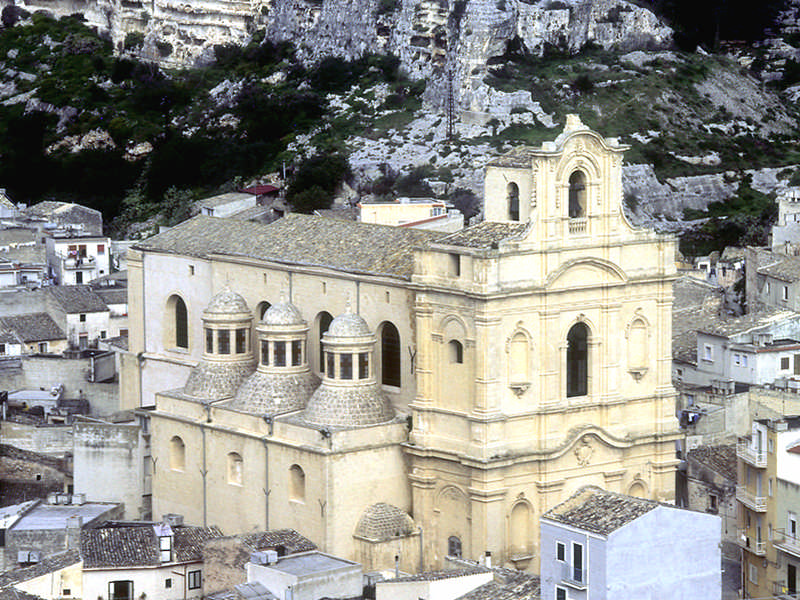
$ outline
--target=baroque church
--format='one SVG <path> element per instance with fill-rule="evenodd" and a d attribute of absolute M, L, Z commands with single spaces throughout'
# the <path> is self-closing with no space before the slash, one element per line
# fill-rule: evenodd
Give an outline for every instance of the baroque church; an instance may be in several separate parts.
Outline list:
<path fill-rule="evenodd" d="M 130 352 L 121 359 L 123 403 L 150 416 L 153 514 L 180 513 L 189 523 L 217 525 L 226 533 L 293 527 L 328 552 L 363 562 L 366 569 L 391 567 L 397 554 L 405 571 L 440 568 L 448 555 L 476 559 L 490 551 L 495 563 L 536 570 L 539 516 L 585 484 L 667 502 L 674 500 L 675 441 L 678 436 L 670 374 L 670 353 L 674 239 L 630 226 L 623 213 L 621 175 L 624 145 L 594 133 L 571 114 L 561 135 L 537 148 L 521 147 L 488 163 L 485 178 L 485 222 L 448 234 L 291 214 L 269 225 L 200 215 L 135 246 L 129 253 Z"/>

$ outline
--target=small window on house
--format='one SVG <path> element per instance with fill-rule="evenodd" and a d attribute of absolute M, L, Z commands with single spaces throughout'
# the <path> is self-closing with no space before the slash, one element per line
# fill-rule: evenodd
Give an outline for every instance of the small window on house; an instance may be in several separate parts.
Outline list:
<path fill-rule="evenodd" d="M 100 339 L 106 339 L 107 335 L 107 331 L 105 330 L 101 330 L 100 333 Z"/>
<path fill-rule="evenodd" d="M 764 292 L 767 294 L 769 294 L 770 290 L 770 283 L 768 282 L 766 282 L 764 286 Z"/>
<path fill-rule="evenodd" d="M 381 384 L 400 388 L 401 385 L 401 346 L 399 333 L 396 327 L 390 322 L 384 322 L 381 328 Z"/>
<path fill-rule="evenodd" d="M 456 536 L 450 536 L 448 539 L 448 556 L 458 558 L 462 558 L 462 544 L 460 539 Z"/>
<path fill-rule="evenodd" d="M 241 486 L 243 483 L 243 460 L 240 454 L 234 452 L 228 453 L 227 474 L 227 480 L 229 484 Z"/>
<path fill-rule="evenodd" d="M 65 597 L 70 597 L 71 595 L 71 589 L 67 588 L 66 588 L 62 590 L 62 596 Z"/>
<path fill-rule="evenodd" d="M 245 329 L 236 329 L 236 354 L 243 354 L 246 352 L 247 330 Z"/>
<path fill-rule="evenodd" d="M 188 589 L 200 589 L 202 581 L 201 576 L 201 570 L 188 571 L 187 581 L 187 585 Z"/>
<path fill-rule="evenodd" d="M 128 336 L 128 329 L 126 328 L 121 328 L 119 331 L 119 336 L 127 338 Z"/>
<path fill-rule="evenodd" d="M 86 314 L 79 314 L 79 321 L 82 322 L 86 322 Z"/>
<path fill-rule="evenodd" d="M 459 254 L 449 254 L 449 274 L 455 277 L 459 277 L 461 273 L 461 258 Z"/>
<path fill-rule="evenodd" d="M 326 363 L 325 374 L 330 378 L 335 378 L 335 371 L 334 354 L 329 351 L 326 355 Z"/>
<path fill-rule="evenodd" d="M 738 366 L 739 364 L 740 366 L 740 355 L 736 353 L 734 353 L 733 357 L 734 365 Z"/>
<path fill-rule="evenodd" d="M 165 583 L 165 588 L 170 589 L 172 586 L 172 579 L 170 578 L 166 578 Z"/>
<path fill-rule="evenodd" d="M 49 343 L 47 342 L 39 342 L 38 345 L 38 352 L 41 353 L 47 353 L 49 350 Z"/>
<path fill-rule="evenodd" d="M 748 357 L 746 354 L 742 354 L 741 357 L 741 366 L 743 367 L 747 367 L 748 365 Z"/>
<path fill-rule="evenodd" d="M 291 342 L 292 362 L 292 366 L 300 366 L 302 363 L 302 348 L 303 340 L 294 340 Z"/>
<path fill-rule="evenodd" d="M 773 453 L 774 451 L 774 446 L 773 439 L 769 438 L 771 439 L 768 439 L 768 451 L 769 453 Z"/>
<path fill-rule="evenodd" d="M 98 244 L 97 247 L 97 254 L 100 255 L 104 255 L 105 253 L 105 245 L 103 244 Z"/>
<path fill-rule="evenodd" d="M 782 289 L 782 299 L 783 301 L 787 301 L 788 299 L 788 286 L 784 285 Z"/>
<path fill-rule="evenodd" d="M 340 378 L 342 379 L 349 380 L 353 378 L 353 367 L 352 354 L 346 353 L 340 355 Z"/>
<path fill-rule="evenodd" d="M 170 324 L 174 326 L 168 333 L 165 345 L 170 348 L 175 348 L 188 349 L 188 314 L 186 305 L 182 298 L 176 295 L 172 295 L 167 302 L 168 312 L 172 313 L 168 318 Z"/>
<path fill-rule="evenodd" d="M 134 590 L 133 581 L 127 580 L 120 581 L 110 581 L 108 585 L 108 600 L 134 600 Z"/>
<path fill-rule="evenodd" d="M 562 542 L 556 542 L 556 556 L 557 560 L 564 562 L 566 559 L 566 545 Z"/>
<path fill-rule="evenodd" d="M 569 182 L 569 196 L 568 209 L 570 218 L 582 218 L 586 216 L 586 182 L 584 174 L 580 171 L 575 171 L 570 175 Z"/>
<path fill-rule="evenodd" d="M 369 353 L 359 353 L 359 379 L 369 379 Z"/>
<path fill-rule="evenodd" d="M 75 275 L 75 278 L 76 284 L 82 284 L 83 282 L 83 272 L 81 271 L 77 271 Z"/>
<path fill-rule="evenodd" d="M 189 275 L 192 276 L 195 274 L 195 268 L 193 265 L 189 265 L 188 270 L 189 268 Z"/>
<path fill-rule="evenodd" d="M 507 187 L 508 215 L 509 220 L 514 221 L 519 221 L 520 204 L 519 199 L 519 188 L 517 184 L 513 182 L 510 182 Z"/>
<path fill-rule="evenodd" d="M 758 570 L 756 565 L 752 564 L 748 564 L 748 569 L 749 579 L 750 583 L 757 585 L 758 583 Z"/>
<path fill-rule="evenodd" d="M 567 600 L 567 593 L 566 589 L 558 586 L 556 586 L 555 591 L 556 589 L 555 599 L 558 600 Z"/>
<path fill-rule="evenodd" d="M 768 480 L 768 496 L 772 497 L 773 495 L 773 480 L 774 479 L 770 478 Z"/>
<path fill-rule="evenodd" d="M 713 348 L 712 346 L 708 344 L 704 344 L 703 349 L 703 359 L 707 361 L 713 361 Z"/>
<path fill-rule="evenodd" d="M 87 255 L 87 246 L 84 244 L 82 244 L 78 246 L 78 256 L 84 259 Z"/>
<path fill-rule="evenodd" d="M 265 340 L 261 340 L 261 365 L 269 365 L 268 350 L 269 343 Z"/>
<path fill-rule="evenodd" d="M 289 468 L 289 499 L 300 502 L 305 502 L 305 475 L 303 470 L 299 465 L 295 464 Z"/>
<path fill-rule="evenodd" d="M 709 510 L 712 512 L 716 513 L 718 509 L 718 498 L 715 494 L 710 494 L 709 497 Z"/>
<path fill-rule="evenodd" d="M 464 360 L 463 355 L 463 346 L 459 341 L 455 340 L 451 340 L 448 344 L 449 362 L 455 364 L 463 364 Z"/>
<path fill-rule="evenodd" d="M 0 354 L 5 355 L 6 353 L 6 344 L 4 343 L 0 343 Z"/>
<path fill-rule="evenodd" d="M 789 370 L 790 368 L 790 357 L 781 357 L 780 362 L 781 366 L 781 370 Z"/>
<path fill-rule="evenodd" d="M 566 362 L 566 397 L 574 397 L 585 396 L 589 393 L 588 384 L 589 354 L 589 329 L 584 323 L 580 322 L 572 326 L 569 331 L 567 337 Z"/>
<path fill-rule="evenodd" d="M 205 328 L 206 344 L 206 353 L 211 354 L 213 353 L 213 348 L 214 330 L 210 328 Z"/>
<path fill-rule="evenodd" d="M 218 354 L 230 354 L 230 330 L 218 330 Z"/>
<path fill-rule="evenodd" d="M 275 341 L 274 344 L 274 362 L 275 366 L 280 367 L 286 366 L 286 341 Z"/>
<path fill-rule="evenodd" d="M 160 558 L 160 562 L 172 562 L 172 536 L 160 536 L 159 541 Z"/>

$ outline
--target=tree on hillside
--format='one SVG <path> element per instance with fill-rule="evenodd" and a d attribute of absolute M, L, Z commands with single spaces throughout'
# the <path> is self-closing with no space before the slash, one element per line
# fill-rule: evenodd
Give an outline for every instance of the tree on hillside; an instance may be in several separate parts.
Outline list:
<path fill-rule="evenodd" d="M 339 153 L 328 155 L 316 155 L 309 158 L 299 165 L 288 186 L 286 199 L 293 207 L 295 211 L 310 214 L 315 210 L 329 208 L 332 203 L 335 192 L 342 182 L 351 177 L 352 173 L 347 158 Z"/>

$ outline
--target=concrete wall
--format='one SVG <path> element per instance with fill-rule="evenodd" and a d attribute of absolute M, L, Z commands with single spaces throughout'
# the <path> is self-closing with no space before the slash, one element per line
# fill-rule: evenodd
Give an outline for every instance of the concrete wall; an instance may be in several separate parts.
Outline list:
<path fill-rule="evenodd" d="M 12 371 L 0 370 L 0 388 L 9 390 L 50 388 L 60 384 L 64 384 L 64 398 L 78 398 L 81 391 L 90 404 L 90 414 L 97 416 L 110 414 L 119 411 L 119 383 L 94 383 L 86 381 L 85 374 L 89 367 L 89 359 L 67 359 L 59 357 L 27 357 L 22 360 L 22 371 Z"/>
<path fill-rule="evenodd" d="M 540 523 L 540 549 L 541 553 L 540 564 L 541 590 L 542 600 L 554 600 L 556 586 L 568 589 L 570 600 L 577 600 L 606 598 L 603 594 L 606 587 L 606 540 L 599 536 L 580 531 L 542 519 Z M 573 562 L 573 543 L 583 544 L 584 567 L 587 581 L 589 586 L 588 590 L 573 590 L 562 583 L 565 569 L 569 569 Z M 565 544 L 565 561 L 558 561 L 557 556 L 557 546 L 559 542 Z"/>
<path fill-rule="evenodd" d="M 79 561 L 72 565 L 44 575 L 25 581 L 14 586 L 15 588 L 47 600 L 55 600 L 65 598 L 84 598 L 83 591 L 83 562 Z"/>
<path fill-rule="evenodd" d="M 335 598 L 352 598 L 361 596 L 363 589 L 363 580 L 361 564 L 344 564 L 338 568 L 324 571 L 295 574 L 282 571 L 273 567 L 247 563 L 246 568 L 248 582 L 260 582 L 271 592 L 281 600 L 317 600 L 324 597 Z M 287 588 L 291 588 L 291 597 L 287 593 Z M 293 557 L 303 556 L 300 554 Z"/>
<path fill-rule="evenodd" d="M 74 493 L 85 493 L 87 499 L 100 502 L 123 502 L 125 507 L 124 518 L 128 520 L 139 520 L 145 509 L 141 499 L 144 491 L 145 445 L 138 422 L 119 424 L 87 422 L 76 421 L 73 425 L 74 437 Z"/>
<path fill-rule="evenodd" d="M 89 345 L 101 337 L 101 332 L 106 332 L 106 337 L 110 337 L 109 331 L 110 321 L 110 312 L 107 310 L 102 312 L 84 313 L 85 321 L 80 320 L 80 314 L 66 314 L 66 330 L 65 332 L 70 343 L 76 346 L 79 345 L 80 336 L 86 334 Z"/>
<path fill-rule="evenodd" d="M 202 584 L 199 588 L 191 590 L 187 588 L 188 573 L 197 570 L 202 571 L 202 562 L 183 564 L 170 564 L 160 567 L 129 569 L 120 568 L 116 569 L 85 569 L 83 577 L 83 599 L 90 600 L 102 598 L 107 599 L 109 595 L 109 582 L 116 581 L 133 581 L 133 598 L 139 599 L 143 597 L 149 600 L 190 600 L 202 598 Z M 168 578 L 171 580 L 171 587 L 166 587 Z"/>
<path fill-rule="evenodd" d="M 487 572 L 448 578 L 425 581 L 408 581 L 394 582 L 390 580 L 385 582 L 376 583 L 376 600 L 453 600 L 462 596 L 480 586 L 494 580 L 493 572 Z"/>
<path fill-rule="evenodd" d="M 7 421 L 0 421 L 0 436 L 4 444 L 8 444 L 24 450 L 46 454 L 52 456 L 63 456 L 67 453 L 71 453 L 73 449 L 73 432 L 71 426 L 47 426 L 39 427 Z"/>
<path fill-rule="evenodd" d="M 722 546 L 722 553 L 728 558 L 734 560 L 740 560 L 740 550 L 738 544 L 737 521 L 737 503 L 735 497 L 735 491 L 736 481 L 728 480 L 706 466 L 689 456 L 687 463 L 687 490 L 688 508 L 693 511 L 706 512 L 719 515 L 720 519 Z M 717 508 L 712 510 L 710 495 L 716 496 Z"/>
<path fill-rule="evenodd" d="M 593 593 L 593 598 L 615 600 L 619 598 L 634 598 L 642 600 L 658 600 L 666 598 L 678 598 L 712 600 L 721 598 L 720 520 L 718 516 L 660 506 L 610 534 L 607 546 L 607 593 Z"/>

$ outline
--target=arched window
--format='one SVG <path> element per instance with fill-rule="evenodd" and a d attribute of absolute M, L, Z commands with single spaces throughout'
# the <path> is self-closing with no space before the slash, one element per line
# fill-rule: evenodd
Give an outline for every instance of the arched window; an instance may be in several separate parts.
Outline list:
<path fill-rule="evenodd" d="M 382 325 L 381 332 L 381 384 L 396 387 L 401 387 L 401 348 L 399 332 L 395 326 L 390 322 L 386 322 Z"/>
<path fill-rule="evenodd" d="M 458 558 L 462 558 L 462 544 L 460 539 L 456 536 L 450 536 L 448 539 L 448 556 Z"/>
<path fill-rule="evenodd" d="M 325 371 L 325 365 L 322 341 L 323 335 L 328 329 L 333 319 L 332 315 L 327 312 L 320 312 L 316 318 L 316 335 L 318 342 L 318 353 L 317 357 L 318 363 L 318 368 L 319 372 L 324 373 Z"/>
<path fill-rule="evenodd" d="M 448 348 L 449 362 L 456 364 L 463 364 L 464 360 L 463 351 L 463 346 L 460 341 L 455 340 L 451 340 L 448 344 Z"/>
<path fill-rule="evenodd" d="M 569 179 L 569 218 L 581 218 L 586 216 L 586 182 L 584 174 L 580 171 L 574 171 Z"/>
<path fill-rule="evenodd" d="M 529 546 L 531 537 L 530 532 L 531 525 L 530 508 L 525 502 L 519 502 L 513 507 L 510 517 L 509 530 L 510 536 L 510 550 L 512 554 L 527 554 L 530 549 Z"/>
<path fill-rule="evenodd" d="M 305 502 L 305 475 L 303 470 L 299 465 L 295 464 L 289 468 L 289 499 L 300 502 Z"/>
<path fill-rule="evenodd" d="M 519 213 L 519 189 L 517 184 L 513 182 L 510 182 L 507 187 L 509 221 L 519 221 L 520 216 Z"/>
<path fill-rule="evenodd" d="M 585 396 L 588 392 L 588 345 L 589 331 L 587 326 L 583 323 L 576 323 L 569 331 L 567 338 L 567 355 L 566 359 L 567 379 L 567 397 Z"/>
<path fill-rule="evenodd" d="M 185 445 L 182 439 L 178 436 L 173 436 L 170 441 L 170 448 L 169 459 L 170 469 L 178 471 L 183 471 L 185 467 Z"/>
<path fill-rule="evenodd" d="M 230 452 L 227 457 L 227 480 L 229 484 L 236 485 L 242 485 L 243 481 L 243 461 L 242 456 L 235 452 Z"/>
<path fill-rule="evenodd" d="M 272 306 L 268 301 L 261 301 L 256 307 L 256 314 L 259 320 L 263 320 L 265 312 Z"/>
<path fill-rule="evenodd" d="M 177 295 L 172 295 L 167 302 L 166 331 L 165 345 L 169 348 L 175 348 L 188 349 L 189 345 L 188 338 L 188 314 L 186 305 L 183 299 Z"/>
<path fill-rule="evenodd" d="M 530 381 L 529 370 L 529 344 L 527 336 L 519 330 L 511 339 L 509 346 L 509 382 L 513 384 L 516 383 L 525 383 Z"/>

